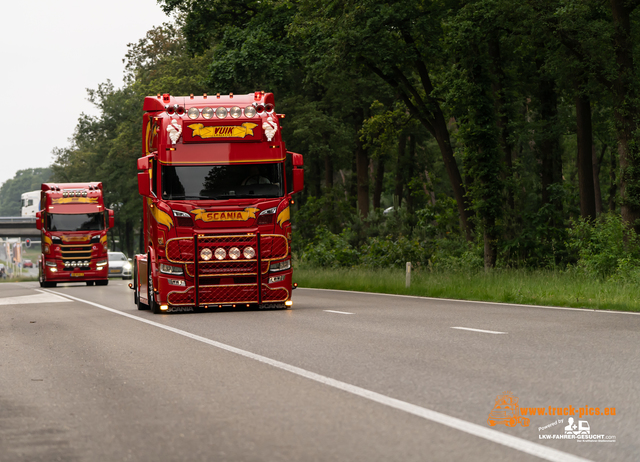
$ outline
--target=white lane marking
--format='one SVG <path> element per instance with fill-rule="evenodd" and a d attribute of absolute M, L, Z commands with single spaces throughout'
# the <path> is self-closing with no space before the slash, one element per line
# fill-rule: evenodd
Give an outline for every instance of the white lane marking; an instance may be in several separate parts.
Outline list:
<path fill-rule="evenodd" d="M 378 293 L 358 291 L 352 291 L 333 289 L 307 288 L 298 286 L 297 289 L 306 290 L 316 290 L 336 292 L 384 296 L 410 298 L 428 300 L 432 300 L 450 302 L 470 303 L 496 305 L 509 306 L 528 308 L 538 308 L 558 310 L 565 310 L 577 312 L 583 312 L 617 314 L 640 315 L 640 312 L 615 311 L 609 310 L 590 309 L 536 305 L 517 304 L 498 302 L 493 302 L 470 300 L 439 298 L 433 297 Z"/>
<path fill-rule="evenodd" d="M 450 327 L 453 329 L 465 330 L 470 331 L 485 333 L 494 334 L 506 334 L 506 332 L 502 332 L 494 331 L 480 329 L 461 327 Z"/>
<path fill-rule="evenodd" d="M 37 290 L 42 293 L 30 295 L 19 296 L 0 298 L 0 305 L 11 305 L 34 304 L 53 303 L 66 302 L 70 302 L 69 298 L 62 297 L 52 293 L 46 293 L 43 291 Z"/>
<path fill-rule="evenodd" d="M 344 314 L 350 315 L 355 313 L 339 311 L 331 310 L 323 310 L 323 311 L 331 313 Z"/>
<path fill-rule="evenodd" d="M 64 294 L 60 294 L 80 302 L 168 331 L 262 363 L 346 392 L 449 427 L 466 433 L 552 462 L 591 462 L 590 460 L 529 441 L 451 416 L 406 402 L 369 390 L 334 379 L 276 360 L 228 345 L 178 329 L 139 317 L 86 300 Z M 57 294 L 57 292 L 47 290 L 46 292 Z"/>

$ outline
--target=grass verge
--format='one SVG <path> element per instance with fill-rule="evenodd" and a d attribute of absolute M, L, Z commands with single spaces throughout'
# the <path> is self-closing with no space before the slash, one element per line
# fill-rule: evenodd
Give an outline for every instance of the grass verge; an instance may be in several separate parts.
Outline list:
<path fill-rule="evenodd" d="M 405 288 L 405 271 L 395 269 L 372 270 L 359 268 L 351 269 L 333 269 L 297 268 L 294 272 L 294 280 L 300 287 L 333 289 L 468 300 L 611 310 L 640 312 L 640 301 L 637 296 L 640 291 L 640 284 L 598 280 L 585 275 L 548 271 L 500 270 L 487 273 L 481 271 L 476 273 L 452 272 L 413 272 L 411 276 L 411 287 Z"/>

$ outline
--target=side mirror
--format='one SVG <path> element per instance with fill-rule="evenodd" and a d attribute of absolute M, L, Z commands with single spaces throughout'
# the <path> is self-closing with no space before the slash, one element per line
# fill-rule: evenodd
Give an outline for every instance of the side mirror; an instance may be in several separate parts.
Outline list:
<path fill-rule="evenodd" d="M 293 193 L 297 193 L 302 191 L 304 187 L 304 179 L 303 158 L 302 154 L 292 153 L 293 173 Z"/>
<path fill-rule="evenodd" d="M 147 170 L 151 167 L 151 162 L 149 162 L 153 159 L 154 155 L 149 155 L 144 157 L 138 158 L 137 163 L 137 170 Z"/>
<path fill-rule="evenodd" d="M 37 213 L 36 211 L 36 226 L 38 230 L 42 230 L 43 226 L 42 212 L 38 211 Z"/>
<path fill-rule="evenodd" d="M 286 153 L 290 155 L 291 163 L 289 163 L 289 158 L 287 158 L 287 163 L 288 165 L 286 169 L 287 173 L 287 183 L 292 186 L 288 186 L 290 192 L 294 194 L 302 191 L 304 187 L 303 155 L 291 152 Z"/>
<path fill-rule="evenodd" d="M 138 186 L 139 194 L 144 197 L 151 197 L 151 186 L 150 181 L 149 170 L 144 170 L 146 171 L 138 172 L 137 176 L 138 180 Z"/>
<path fill-rule="evenodd" d="M 114 211 L 112 210 L 108 210 L 109 220 L 109 228 L 113 228 L 114 226 Z"/>

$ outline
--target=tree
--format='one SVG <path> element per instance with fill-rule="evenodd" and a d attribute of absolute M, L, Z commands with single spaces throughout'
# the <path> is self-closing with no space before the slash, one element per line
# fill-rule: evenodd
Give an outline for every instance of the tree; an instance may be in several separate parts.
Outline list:
<path fill-rule="evenodd" d="M 51 168 L 30 168 L 28 169 L 18 170 L 12 179 L 6 180 L 0 187 L 0 216 L 10 216 L 17 217 L 21 216 L 21 195 L 26 192 L 37 190 L 41 190 L 41 184 L 49 181 L 52 175 Z"/>

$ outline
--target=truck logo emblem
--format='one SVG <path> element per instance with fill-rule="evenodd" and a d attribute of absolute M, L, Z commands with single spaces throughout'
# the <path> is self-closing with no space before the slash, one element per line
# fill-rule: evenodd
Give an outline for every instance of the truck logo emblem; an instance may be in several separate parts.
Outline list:
<path fill-rule="evenodd" d="M 269 116 L 265 122 L 263 123 L 262 127 L 264 130 L 268 141 L 272 140 L 276 132 L 278 127 L 277 125 L 270 116 Z"/>
<path fill-rule="evenodd" d="M 176 144 L 179 139 L 182 132 L 182 127 L 181 127 L 176 119 L 171 119 L 171 123 L 167 126 L 167 131 L 171 140 L 173 144 Z"/>
<path fill-rule="evenodd" d="M 256 218 L 255 213 L 260 211 L 260 209 L 250 207 L 245 209 L 242 211 L 222 211 L 208 212 L 203 209 L 195 209 L 191 211 L 195 220 L 201 220 L 205 222 L 232 221 L 246 221 L 251 218 Z"/>
<path fill-rule="evenodd" d="M 202 139 L 217 138 L 244 138 L 247 136 L 254 136 L 253 129 L 258 125 L 253 123 L 244 123 L 240 126 L 209 126 L 205 127 L 202 123 L 192 124 L 187 126 L 193 130 L 192 137 L 200 136 Z"/>

